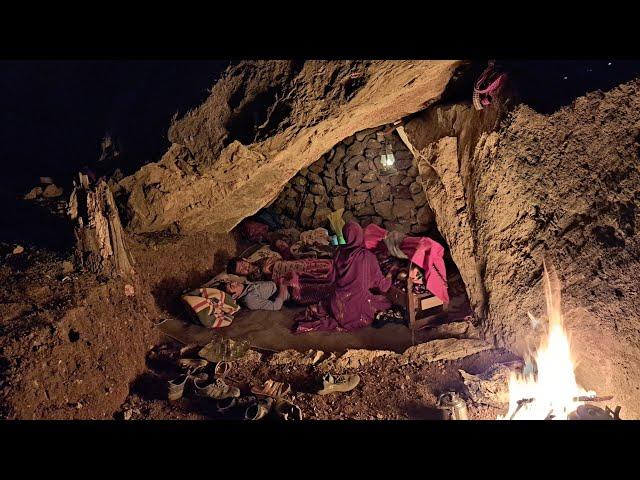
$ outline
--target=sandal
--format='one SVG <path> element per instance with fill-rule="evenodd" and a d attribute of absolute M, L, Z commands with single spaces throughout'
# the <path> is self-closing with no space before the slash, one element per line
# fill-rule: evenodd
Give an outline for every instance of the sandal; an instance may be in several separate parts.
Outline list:
<path fill-rule="evenodd" d="M 185 358 L 178 360 L 178 364 L 181 368 L 193 371 L 200 369 L 207 366 L 209 362 L 203 359 L 197 359 Z"/>
<path fill-rule="evenodd" d="M 274 400 L 271 398 L 267 398 L 265 399 L 259 400 L 249 405 L 245 412 L 244 420 L 260 420 L 266 416 L 270 411 L 273 405 Z"/>
<path fill-rule="evenodd" d="M 230 372 L 231 368 L 232 368 L 230 363 L 225 361 L 221 361 L 216 364 L 214 371 L 214 376 L 218 378 L 223 378 Z"/>
<path fill-rule="evenodd" d="M 300 408 L 289 401 L 284 399 L 277 399 L 275 405 L 274 410 L 276 414 L 280 419 L 285 420 L 290 420 L 297 421 L 302 420 L 302 413 Z"/>
<path fill-rule="evenodd" d="M 291 392 L 291 388 L 289 384 L 275 381 L 271 380 L 266 380 L 262 386 L 255 386 L 251 388 L 251 392 L 256 395 L 270 397 L 274 398 L 278 398 L 282 397 Z"/>

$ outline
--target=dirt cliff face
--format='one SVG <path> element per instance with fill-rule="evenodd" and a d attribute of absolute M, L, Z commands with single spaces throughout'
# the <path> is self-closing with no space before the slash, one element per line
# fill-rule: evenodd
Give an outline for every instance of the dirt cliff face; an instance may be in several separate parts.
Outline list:
<path fill-rule="evenodd" d="M 461 106 L 436 108 L 406 125 L 407 135 L 419 155 L 419 167 L 429 204 L 434 211 L 439 228 L 449 244 L 477 312 L 485 317 L 484 334 L 522 354 L 538 344 L 541 333 L 532 326 L 526 311 L 544 319 L 544 300 L 541 282 L 543 255 L 555 265 L 565 288 L 562 297 L 566 324 L 578 362 L 577 377 L 582 385 L 603 394 L 613 394 L 628 418 L 640 416 L 640 307 L 637 278 L 640 249 L 640 239 L 636 229 L 640 196 L 640 81 L 635 80 L 606 93 L 595 92 L 577 99 L 572 105 L 546 117 L 522 105 L 512 112 L 500 129 L 490 134 L 491 126 L 480 115 Z M 457 119 L 467 118 L 459 128 L 451 123 L 451 111 Z"/>
<path fill-rule="evenodd" d="M 172 125 L 168 135 L 173 145 L 158 163 L 149 164 L 119 184 L 125 200 L 130 229 L 137 233 L 157 231 L 169 228 L 182 234 L 208 229 L 225 232 L 275 198 L 285 185 L 299 170 L 312 164 L 339 142 L 358 131 L 392 122 L 429 106 L 439 99 L 462 61 L 259 61 L 242 63 L 228 70 L 223 78 L 213 87 L 210 97 L 203 105 Z"/>

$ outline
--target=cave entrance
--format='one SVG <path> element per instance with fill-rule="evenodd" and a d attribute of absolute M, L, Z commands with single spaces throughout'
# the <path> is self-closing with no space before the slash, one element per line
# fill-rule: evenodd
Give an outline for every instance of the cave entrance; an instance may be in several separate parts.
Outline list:
<path fill-rule="evenodd" d="M 305 231 L 323 227 L 333 234 L 327 215 L 334 211 L 344 208 L 343 221 L 354 220 L 364 227 L 374 224 L 384 229 L 415 237 L 428 237 L 444 247 L 444 261 L 449 301 L 446 311 L 436 309 L 417 311 L 416 317 L 431 316 L 427 328 L 407 329 L 409 313 L 405 306 L 405 324 L 380 323 L 349 333 L 312 332 L 299 335 L 291 333 L 295 316 L 305 308 L 288 305 L 279 311 L 242 311 L 225 331 L 233 338 L 246 339 L 258 347 L 278 351 L 292 348 L 301 351 L 312 348 L 327 351 L 342 352 L 349 348 L 383 349 L 401 352 L 412 345 L 433 339 L 466 334 L 468 329 L 457 324 L 454 334 L 448 326 L 453 323 L 468 323 L 472 313 L 464 284 L 443 237 L 439 232 L 420 181 L 416 160 L 393 127 L 386 125 L 358 132 L 338 144 L 314 163 L 294 176 L 269 206 L 278 216 L 284 228 Z M 381 163 L 381 153 L 385 150 L 380 135 L 382 131 L 395 156 L 394 170 L 390 173 Z M 393 275 L 395 289 L 401 289 L 403 284 L 406 300 L 406 280 L 397 279 L 398 268 L 408 267 L 410 261 L 396 259 Z M 246 259 L 259 245 L 241 239 L 241 250 Z M 391 267 L 380 260 L 382 272 L 387 273 Z M 413 292 L 424 293 L 418 286 Z"/>

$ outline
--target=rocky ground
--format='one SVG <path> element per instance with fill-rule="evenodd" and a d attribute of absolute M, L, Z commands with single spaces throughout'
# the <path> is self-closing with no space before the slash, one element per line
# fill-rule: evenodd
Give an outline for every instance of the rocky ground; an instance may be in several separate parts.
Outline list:
<path fill-rule="evenodd" d="M 349 352 L 342 362 L 329 355 L 314 365 L 310 365 L 310 357 L 294 351 L 286 351 L 275 354 L 249 351 L 245 358 L 234 362 L 232 370 L 225 378 L 228 384 L 240 387 L 242 397 L 250 394 L 250 388 L 269 379 L 290 383 L 293 392 L 286 397 L 301 408 L 304 420 L 398 420 L 439 418 L 439 411 L 435 408 L 438 395 L 447 391 L 468 392 L 459 370 L 474 374 L 482 373 L 497 363 L 507 363 L 519 359 L 506 350 L 489 349 L 466 356 L 464 350 L 450 350 L 451 359 L 431 361 L 426 357 L 392 354 L 359 350 Z M 148 369 L 132 385 L 131 393 L 115 418 L 138 420 L 147 419 L 171 419 L 192 420 L 234 418 L 217 412 L 214 401 L 203 400 L 189 394 L 174 403 L 166 399 L 167 382 L 181 373 L 175 362 L 179 355 L 179 344 L 168 342 L 150 352 L 147 358 Z M 315 393 L 322 387 L 322 376 L 329 371 L 333 373 L 357 373 L 361 379 L 360 383 L 353 391 L 322 396 Z M 486 403 L 474 402 L 467 396 L 469 419 L 493 419 L 506 412 L 506 405 L 490 402 Z M 477 347 L 469 349 L 466 353 L 474 351 Z"/>

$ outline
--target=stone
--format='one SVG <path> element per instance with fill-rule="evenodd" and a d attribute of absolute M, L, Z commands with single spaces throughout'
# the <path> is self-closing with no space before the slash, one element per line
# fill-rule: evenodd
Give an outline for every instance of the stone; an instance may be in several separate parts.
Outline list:
<path fill-rule="evenodd" d="M 324 184 L 327 192 L 331 192 L 335 186 L 336 185 L 335 180 L 334 178 L 329 177 L 325 177 L 324 180 Z"/>
<path fill-rule="evenodd" d="M 71 273 L 75 270 L 74 264 L 72 262 L 68 261 L 63 261 L 62 264 L 62 271 L 64 275 L 67 275 Z"/>
<path fill-rule="evenodd" d="M 314 208 L 304 207 L 300 215 L 300 222 L 303 227 L 310 227 L 313 216 L 315 210 Z"/>
<path fill-rule="evenodd" d="M 309 171 L 309 169 L 307 167 L 300 169 L 299 173 L 301 176 L 306 177 Z"/>
<path fill-rule="evenodd" d="M 352 157 L 360 155 L 362 155 L 364 151 L 364 147 L 362 143 L 360 142 L 354 142 L 353 144 L 349 146 L 346 152 L 346 153 L 348 157 Z"/>
<path fill-rule="evenodd" d="M 322 183 L 322 179 L 318 174 L 311 172 L 309 172 L 307 176 L 310 182 L 321 185 L 323 182 Z"/>
<path fill-rule="evenodd" d="M 314 194 L 314 195 L 318 195 L 322 196 L 326 195 L 326 191 L 325 187 L 321 184 L 313 184 L 310 189 L 310 192 Z"/>
<path fill-rule="evenodd" d="M 355 135 L 351 135 L 343 140 L 342 143 L 346 144 L 344 145 L 350 146 L 355 140 Z"/>
<path fill-rule="evenodd" d="M 366 138 L 372 135 L 375 135 L 375 133 L 377 129 L 375 128 L 370 128 L 356 133 L 355 136 L 356 140 L 360 142 L 364 141 Z"/>
<path fill-rule="evenodd" d="M 350 171 L 347 175 L 346 183 L 347 185 L 350 189 L 356 189 L 356 188 L 361 182 L 362 175 L 360 172 L 356 171 Z"/>
<path fill-rule="evenodd" d="M 416 214 L 416 219 L 419 224 L 425 225 L 429 225 L 433 223 L 435 219 L 435 215 L 429 206 L 426 205 L 421 208 L 419 208 Z"/>
<path fill-rule="evenodd" d="M 331 193 L 334 195 L 346 195 L 349 191 L 348 189 L 342 186 L 336 186 L 332 189 Z"/>
<path fill-rule="evenodd" d="M 299 186 L 306 186 L 308 182 L 306 178 L 302 176 L 299 175 L 294 178 L 293 183 L 294 186 L 298 185 Z"/>
<path fill-rule="evenodd" d="M 409 185 L 409 189 L 412 195 L 413 194 L 414 195 L 419 193 L 420 192 L 424 191 L 423 190 L 422 186 L 417 182 L 414 182 Z"/>
<path fill-rule="evenodd" d="M 346 353 L 339 357 L 335 363 L 334 367 L 339 370 L 348 369 L 358 369 L 370 363 L 379 358 L 387 358 L 389 359 L 398 357 L 400 355 L 392 351 L 357 349 L 359 350 L 348 349 Z"/>
<path fill-rule="evenodd" d="M 380 152 L 376 150 L 368 149 L 367 148 L 364 152 L 364 157 L 368 159 L 375 159 L 380 157 Z"/>
<path fill-rule="evenodd" d="M 58 187 L 54 184 L 49 184 L 44 190 L 42 194 L 43 197 L 48 198 L 56 198 L 62 196 L 63 192 L 62 188 Z"/>
<path fill-rule="evenodd" d="M 338 210 L 345 207 L 345 196 L 334 196 L 336 197 L 332 197 L 331 202 L 332 207 L 334 211 Z"/>
<path fill-rule="evenodd" d="M 383 220 L 381 217 L 377 216 L 372 216 L 371 219 L 371 223 L 373 223 L 379 226 L 380 226 L 383 224 Z"/>
<path fill-rule="evenodd" d="M 367 140 L 365 144 L 365 148 L 368 149 L 375 150 L 379 150 L 381 147 L 381 143 L 376 140 L 372 138 L 372 139 Z"/>
<path fill-rule="evenodd" d="M 365 202 L 369 200 L 369 194 L 366 192 L 356 192 L 347 196 L 347 201 L 352 205 L 357 205 Z"/>
<path fill-rule="evenodd" d="M 361 161 L 356 165 L 357 170 L 363 173 L 367 172 L 370 170 L 369 163 L 365 160 Z"/>
<path fill-rule="evenodd" d="M 329 164 L 337 167 L 343 161 L 346 156 L 346 150 L 344 145 L 340 144 L 335 148 L 335 152 Z"/>
<path fill-rule="evenodd" d="M 482 340 L 449 338 L 450 339 L 437 339 L 408 348 L 402 355 L 411 363 L 424 363 L 440 361 L 451 361 L 466 357 L 482 351 L 493 349 L 492 345 Z"/>
<path fill-rule="evenodd" d="M 300 194 L 300 193 L 304 193 L 306 189 L 305 190 L 305 186 L 304 186 L 297 184 L 293 186 L 293 189 Z"/>
<path fill-rule="evenodd" d="M 374 208 L 376 213 L 381 217 L 385 219 L 389 220 L 393 218 L 392 211 L 392 205 L 391 201 L 383 201 L 378 203 L 374 203 Z"/>
<path fill-rule="evenodd" d="M 502 407 L 509 403 L 509 379 L 512 373 L 517 371 L 521 372 L 524 366 L 523 362 L 515 361 L 506 364 L 500 363 L 491 367 L 478 375 L 471 374 L 461 369 L 458 371 L 469 393 L 469 397 L 476 403 L 496 407 Z"/>
<path fill-rule="evenodd" d="M 403 186 L 409 186 L 415 180 L 411 177 L 408 176 L 401 180 L 400 184 Z"/>
<path fill-rule="evenodd" d="M 290 198 L 295 198 L 299 197 L 299 192 L 293 189 L 293 187 L 286 192 L 286 196 Z"/>
<path fill-rule="evenodd" d="M 315 217 L 313 221 L 313 226 L 316 227 L 322 226 L 328 222 L 327 217 L 332 211 L 331 209 L 324 207 L 318 207 L 318 208 L 315 213 Z"/>
<path fill-rule="evenodd" d="M 349 221 L 354 220 L 355 218 L 352 212 L 348 210 L 346 211 L 345 211 L 343 215 L 343 219 L 345 222 L 345 223 Z"/>
<path fill-rule="evenodd" d="M 295 350 L 285 350 L 280 352 L 279 352 L 270 357 L 268 363 L 273 366 L 280 365 L 285 365 L 294 363 L 301 365 L 315 365 L 325 356 L 324 352 L 320 350 L 309 350 L 305 353 L 302 353 Z"/>
<path fill-rule="evenodd" d="M 376 183 L 362 183 L 355 189 L 358 191 L 369 191 L 376 187 Z"/>
<path fill-rule="evenodd" d="M 24 252 L 24 247 L 20 246 L 22 245 L 18 245 L 13 249 L 12 254 L 16 255 L 21 254 Z"/>
<path fill-rule="evenodd" d="M 320 157 L 320 159 L 307 168 L 311 171 L 315 173 L 319 173 L 324 169 L 326 165 L 326 161 L 324 157 Z"/>
<path fill-rule="evenodd" d="M 414 202 L 416 208 L 419 208 L 423 206 L 427 203 L 426 195 L 425 195 L 424 191 L 422 191 L 417 194 L 412 196 L 412 198 Z"/>
<path fill-rule="evenodd" d="M 366 183 L 378 181 L 378 176 L 375 171 L 370 171 L 361 178 L 362 182 L 366 182 Z"/>
<path fill-rule="evenodd" d="M 298 206 L 298 202 L 294 200 L 291 200 L 286 203 L 285 208 L 285 212 L 287 215 L 294 216 L 297 214 L 299 205 Z"/>
<path fill-rule="evenodd" d="M 40 187 L 36 187 L 32 189 L 31 190 L 31 191 L 27 193 L 24 197 L 25 200 L 33 200 L 37 198 L 42 195 L 43 191 L 44 190 Z"/>
<path fill-rule="evenodd" d="M 340 164 L 338 168 L 336 170 L 336 181 L 339 185 L 344 186 L 344 164 Z"/>
<path fill-rule="evenodd" d="M 412 217 L 413 211 L 414 206 L 413 201 L 409 200 L 401 199 L 394 199 L 392 212 L 395 217 L 399 219 L 408 219 Z"/>
<path fill-rule="evenodd" d="M 361 155 L 356 155 L 356 156 L 349 158 L 345 163 L 345 169 L 348 171 L 352 169 L 356 168 L 357 164 L 361 162 L 366 161 L 365 157 Z"/>
<path fill-rule="evenodd" d="M 378 203 L 384 201 L 389 200 L 391 191 L 389 185 L 383 184 L 377 184 L 371 191 L 371 197 L 373 204 Z"/>
<path fill-rule="evenodd" d="M 430 230 L 430 226 L 426 225 L 416 224 L 417 225 L 412 225 L 410 229 L 410 233 L 417 234 L 425 233 L 429 231 Z"/>
<path fill-rule="evenodd" d="M 414 163 L 407 171 L 407 175 L 412 177 L 416 177 L 418 174 L 419 173 L 418 168 Z"/>
<path fill-rule="evenodd" d="M 408 186 L 404 186 L 400 185 L 402 186 L 391 187 L 391 192 L 393 197 L 399 199 L 412 199 L 412 196 Z"/>
<path fill-rule="evenodd" d="M 336 171 L 335 169 L 331 167 L 327 167 L 324 172 L 324 177 L 334 178 L 335 180 L 336 175 Z"/>
<path fill-rule="evenodd" d="M 413 158 L 405 159 L 399 159 L 396 155 L 395 167 L 399 170 L 407 170 L 412 166 L 413 162 Z"/>
<path fill-rule="evenodd" d="M 371 216 L 376 214 L 375 210 L 372 204 L 365 204 L 354 211 L 357 216 Z"/>
<path fill-rule="evenodd" d="M 358 60 L 306 61 L 301 71 L 298 63 L 290 60 L 252 61 L 232 65 L 210 90 L 209 96 L 202 104 L 171 123 L 168 133 L 170 147 L 158 162 L 149 163 L 119 183 L 126 205 L 128 230 L 136 234 L 162 231 L 177 221 L 185 234 L 207 231 L 218 233 L 229 232 L 243 219 L 252 215 L 275 198 L 290 179 L 288 172 L 294 172 L 317 161 L 322 154 L 356 132 L 391 122 L 424 109 L 425 102 L 431 103 L 440 98 L 455 71 L 465 63 L 461 60 L 445 61 L 386 60 L 371 62 Z M 273 107 L 284 105 L 282 122 L 271 123 L 257 133 L 251 117 L 267 118 Z M 353 86 L 355 96 L 348 101 L 339 101 L 351 87 L 345 80 L 355 73 L 360 79 Z M 187 157 L 198 173 L 180 173 L 176 167 L 179 160 Z M 291 92 L 286 99 L 261 92 Z"/>
<path fill-rule="evenodd" d="M 389 181 L 390 185 L 395 186 L 400 185 L 401 181 L 405 178 L 404 175 L 400 174 L 394 174 L 396 175 L 392 175 L 389 177 Z"/>
<path fill-rule="evenodd" d="M 326 195 L 314 195 L 313 197 L 313 201 L 315 205 L 320 206 L 326 206 L 327 204 L 327 199 Z"/>

